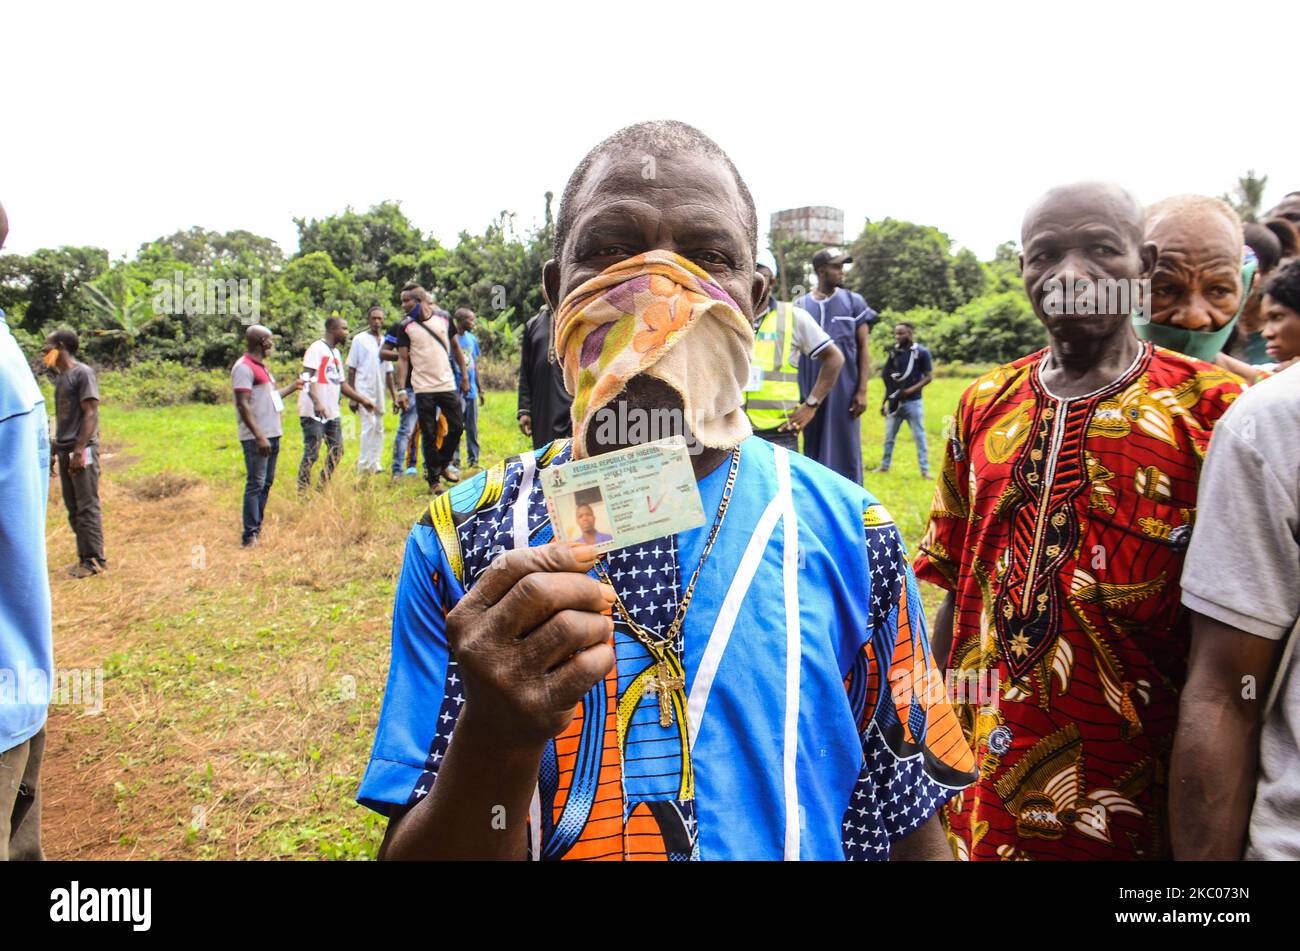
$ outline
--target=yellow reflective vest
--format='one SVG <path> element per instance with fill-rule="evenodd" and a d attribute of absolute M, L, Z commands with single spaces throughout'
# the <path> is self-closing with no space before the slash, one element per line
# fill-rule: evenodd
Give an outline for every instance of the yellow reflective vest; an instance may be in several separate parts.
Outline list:
<path fill-rule="evenodd" d="M 790 342 L 793 338 L 794 324 L 793 304 L 779 302 L 776 307 L 768 310 L 758 328 L 752 360 L 750 384 L 746 389 L 746 411 L 752 426 L 757 430 L 767 430 L 776 428 L 787 422 L 789 414 L 801 403 L 796 365 L 789 362 Z"/>

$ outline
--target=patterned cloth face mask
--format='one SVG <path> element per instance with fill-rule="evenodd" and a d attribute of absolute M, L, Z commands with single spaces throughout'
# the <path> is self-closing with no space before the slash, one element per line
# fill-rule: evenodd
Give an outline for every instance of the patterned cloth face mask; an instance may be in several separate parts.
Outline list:
<path fill-rule="evenodd" d="M 618 396 L 632 377 L 643 373 L 667 383 L 680 396 L 688 427 L 700 444 L 717 449 L 732 449 L 752 432 L 743 408 L 743 388 L 748 379 L 755 332 L 735 302 L 707 273 L 682 256 L 666 251 L 653 251 L 616 263 L 567 294 L 555 316 L 554 348 L 569 392 L 573 394 L 574 458 L 587 455 L 587 432 L 598 412 Z"/>

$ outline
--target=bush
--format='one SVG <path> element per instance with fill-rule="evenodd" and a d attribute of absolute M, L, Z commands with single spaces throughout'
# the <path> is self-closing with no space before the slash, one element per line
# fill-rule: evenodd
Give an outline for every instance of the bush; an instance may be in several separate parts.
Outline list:
<path fill-rule="evenodd" d="M 887 349 L 893 345 L 893 326 L 904 320 L 915 327 L 917 341 L 930 349 L 937 362 L 996 365 L 1008 362 L 1046 346 L 1047 332 L 1033 312 L 1023 292 L 1014 290 L 980 296 L 949 314 L 933 308 L 915 308 L 906 312 L 884 311 L 872 334 L 873 359 L 883 360 Z"/>
<path fill-rule="evenodd" d="M 190 368 L 178 363 L 160 360 L 148 360 L 128 368 L 103 374 L 100 381 L 101 394 L 105 403 L 131 407 L 148 407 L 169 406 L 193 402 L 213 404 L 225 402 L 231 399 L 228 372 L 217 370 L 201 370 Z"/>

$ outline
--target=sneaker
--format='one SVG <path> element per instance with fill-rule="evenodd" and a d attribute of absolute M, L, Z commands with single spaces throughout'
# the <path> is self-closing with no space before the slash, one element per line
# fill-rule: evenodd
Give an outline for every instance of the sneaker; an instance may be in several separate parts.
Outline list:
<path fill-rule="evenodd" d="M 257 547 L 260 543 L 260 538 L 258 534 L 253 534 L 253 535 L 243 539 L 241 543 L 241 547 L 246 548 Z"/>
<path fill-rule="evenodd" d="M 66 572 L 69 577 L 79 579 L 89 577 L 100 573 L 101 569 L 95 562 L 82 563 L 69 567 Z"/>
<path fill-rule="evenodd" d="M 418 469 L 413 466 L 405 469 L 404 475 L 408 477 L 413 476 L 417 476 L 419 473 Z"/>
<path fill-rule="evenodd" d="M 891 470 L 887 467 L 878 466 L 869 470 L 871 473 L 883 474 L 887 473 Z"/>
<path fill-rule="evenodd" d="M 460 473 L 458 469 L 454 466 L 448 466 L 442 473 L 441 478 L 446 481 L 453 483 L 460 481 Z"/>

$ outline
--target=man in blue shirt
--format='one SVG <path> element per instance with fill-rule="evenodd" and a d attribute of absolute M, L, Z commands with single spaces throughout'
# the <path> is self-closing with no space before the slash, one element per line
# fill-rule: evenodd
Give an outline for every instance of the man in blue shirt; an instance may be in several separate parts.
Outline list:
<path fill-rule="evenodd" d="M 461 386 L 461 373 L 459 365 L 453 363 L 457 389 L 461 392 L 465 442 L 467 457 L 466 466 L 471 469 L 479 464 L 479 444 L 477 427 L 478 409 L 486 400 L 479 387 L 477 375 L 477 361 L 481 352 L 479 342 L 473 331 L 477 315 L 471 309 L 462 307 L 456 310 L 454 316 L 458 329 L 456 339 L 465 358 L 465 371 L 469 384 L 467 390 Z M 454 460 L 455 465 L 460 466 L 459 449 Z"/>
<path fill-rule="evenodd" d="M 910 426 L 917 449 L 919 467 L 922 478 L 930 479 L 927 444 L 925 435 L 922 390 L 932 379 L 932 357 L 927 348 L 914 342 L 914 326 L 901 321 L 894 329 L 896 345 L 890 351 L 884 368 L 885 396 L 881 406 L 881 414 L 886 417 L 885 441 L 881 464 L 873 472 L 883 473 L 889 471 L 896 438 L 904 421 Z"/>
<path fill-rule="evenodd" d="M 807 310 L 844 355 L 844 367 L 820 410 L 803 430 L 805 454 L 858 484 L 862 485 L 861 436 L 860 418 L 866 407 L 866 390 L 870 375 L 869 334 L 877 316 L 862 296 L 843 287 L 845 265 L 853 259 L 828 248 L 814 254 L 812 264 L 819 283 L 815 289 L 795 302 L 795 306 Z M 806 402 L 813 392 L 820 366 L 815 360 L 801 360 L 799 367 L 800 392 Z"/>
<path fill-rule="evenodd" d="M 0 680 L 0 860 L 41 859 L 39 773 L 44 748 L 50 684 L 53 676 L 50 601 L 46 561 L 45 526 L 50 460 L 48 420 L 43 397 L 26 360 L 0 310 L 0 566 L 0 668 L 7 676 Z M 0 205 L 0 248 L 7 235 L 7 219 Z"/>

